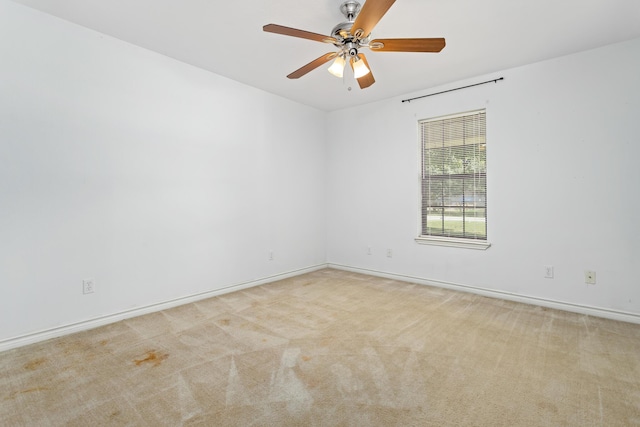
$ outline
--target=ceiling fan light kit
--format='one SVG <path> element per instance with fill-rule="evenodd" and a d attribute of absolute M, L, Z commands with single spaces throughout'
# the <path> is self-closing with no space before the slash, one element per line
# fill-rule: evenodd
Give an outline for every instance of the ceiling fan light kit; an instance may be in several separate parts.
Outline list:
<path fill-rule="evenodd" d="M 357 80 L 358 79 L 370 73 L 370 69 L 365 65 L 363 60 L 359 57 L 356 55 L 352 60 L 352 64 L 354 72 L 354 76 Z"/>
<path fill-rule="evenodd" d="M 335 58 L 333 63 L 328 70 L 331 74 L 339 78 L 343 78 L 347 57 L 361 89 L 371 86 L 375 81 L 365 55 L 359 50 L 367 48 L 374 51 L 415 52 L 440 52 L 445 46 L 445 38 L 423 38 L 381 39 L 371 40 L 371 31 L 396 0 L 367 0 L 362 8 L 358 1 L 349 0 L 342 3 L 340 10 L 347 20 L 335 26 L 328 36 L 273 24 L 264 25 L 263 31 L 333 44 L 339 51 L 326 54 L 286 76 L 291 79 L 297 79 L 318 67 Z"/>
<path fill-rule="evenodd" d="M 338 55 L 340 56 L 337 56 L 333 63 L 328 69 L 329 73 L 339 78 L 343 78 L 345 65 L 346 65 L 346 61 L 342 55 Z"/>

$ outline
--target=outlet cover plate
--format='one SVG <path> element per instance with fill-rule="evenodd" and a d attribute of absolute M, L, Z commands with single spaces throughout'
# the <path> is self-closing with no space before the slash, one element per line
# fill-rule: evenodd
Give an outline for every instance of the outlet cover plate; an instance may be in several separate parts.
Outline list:
<path fill-rule="evenodd" d="M 84 279 L 83 282 L 83 294 L 87 294 L 94 293 L 95 291 L 95 281 L 92 279 Z"/>

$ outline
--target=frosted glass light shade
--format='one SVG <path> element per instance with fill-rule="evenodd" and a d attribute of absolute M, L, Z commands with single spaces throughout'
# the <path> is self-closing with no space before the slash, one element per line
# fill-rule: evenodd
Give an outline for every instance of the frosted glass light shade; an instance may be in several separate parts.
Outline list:
<path fill-rule="evenodd" d="M 370 72 L 369 68 L 365 65 L 364 61 L 357 57 L 354 59 L 352 63 L 354 72 L 354 76 L 356 79 L 362 77 L 366 75 Z"/>
<path fill-rule="evenodd" d="M 339 55 L 328 69 L 329 72 L 333 75 L 339 78 L 342 78 L 343 76 L 344 69 L 345 65 L 345 59 L 340 56 Z"/>

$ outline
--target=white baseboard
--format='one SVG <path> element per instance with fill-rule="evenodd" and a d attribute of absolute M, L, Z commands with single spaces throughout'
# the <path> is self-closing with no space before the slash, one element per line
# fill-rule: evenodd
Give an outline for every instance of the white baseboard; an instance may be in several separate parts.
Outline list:
<path fill-rule="evenodd" d="M 353 267 L 344 265 L 329 263 L 326 267 L 347 271 L 381 277 L 424 285 L 445 288 L 495 298 L 550 308 L 598 317 L 627 322 L 631 323 L 640 324 L 640 314 L 626 312 L 551 300 L 535 297 L 483 288 L 418 277 Z"/>
<path fill-rule="evenodd" d="M 381 277 L 402 281 L 472 293 L 484 296 L 535 305 L 588 315 L 633 323 L 640 324 L 640 315 L 632 313 L 575 304 L 551 300 L 483 288 L 424 278 L 329 263 L 286 272 L 246 282 L 235 284 L 211 291 L 192 295 L 87 320 L 20 336 L 0 341 L 0 352 L 62 336 L 95 328 L 130 318 L 163 310 L 236 291 L 253 287 L 319 270 L 325 268 L 330 268 Z"/>
<path fill-rule="evenodd" d="M 236 291 L 253 287 L 319 270 L 327 267 L 327 263 L 278 274 L 246 282 L 231 285 L 218 289 L 145 306 L 104 316 L 20 336 L 0 341 L 0 352 L 19 347 L 95 328 L 130 318 L 163 310 Z"/>

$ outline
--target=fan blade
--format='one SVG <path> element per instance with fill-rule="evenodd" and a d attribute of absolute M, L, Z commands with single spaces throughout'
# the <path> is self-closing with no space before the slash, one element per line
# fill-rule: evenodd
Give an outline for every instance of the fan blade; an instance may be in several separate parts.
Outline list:
<path fill-rule="evenodd" d="M 351 30 L 351 34 L 359 38 L 363 38 L 367 37 L 375 26 L 393 4 L 394 4 L 395 0 L 367 0 L 356 18 Z"/>
<path fill-rule="evenodd" d="M 337 56 L 337 53 L 333 52 L 324 55 L 307 64 L 304 66 L 288 75 L 287 78 L 292 79 L 297 79 L 303 76 L 318 67 L 333 59 Z"/>
<path fill-rule="evenodd" d="M 367 88 L 376 82 L 375 81 L 373 74 L 364 54 L 361 53 L 358 55 L 370 71 L 369 73 L 357 79 L 359 85 L 361 89 Z M 353 57 L 350 62 L 350 64 L 353 70 Z"/>
<path fill-rule="evenodd" d="M 378 51 L 413 52 L 440 52 L 445 46 L 445 38 L 407 38 L 405 39 L 380 39 L 372 40 L 369 44 L 371 50 Z"/>
<path fill-rule="evenodd" d="M 268 24 L 263 27 L 263 31 L 306 39 L 327 43 L 337 43 L 336 39 L 332 37 L 306 31 L 274 24 Z"/>

